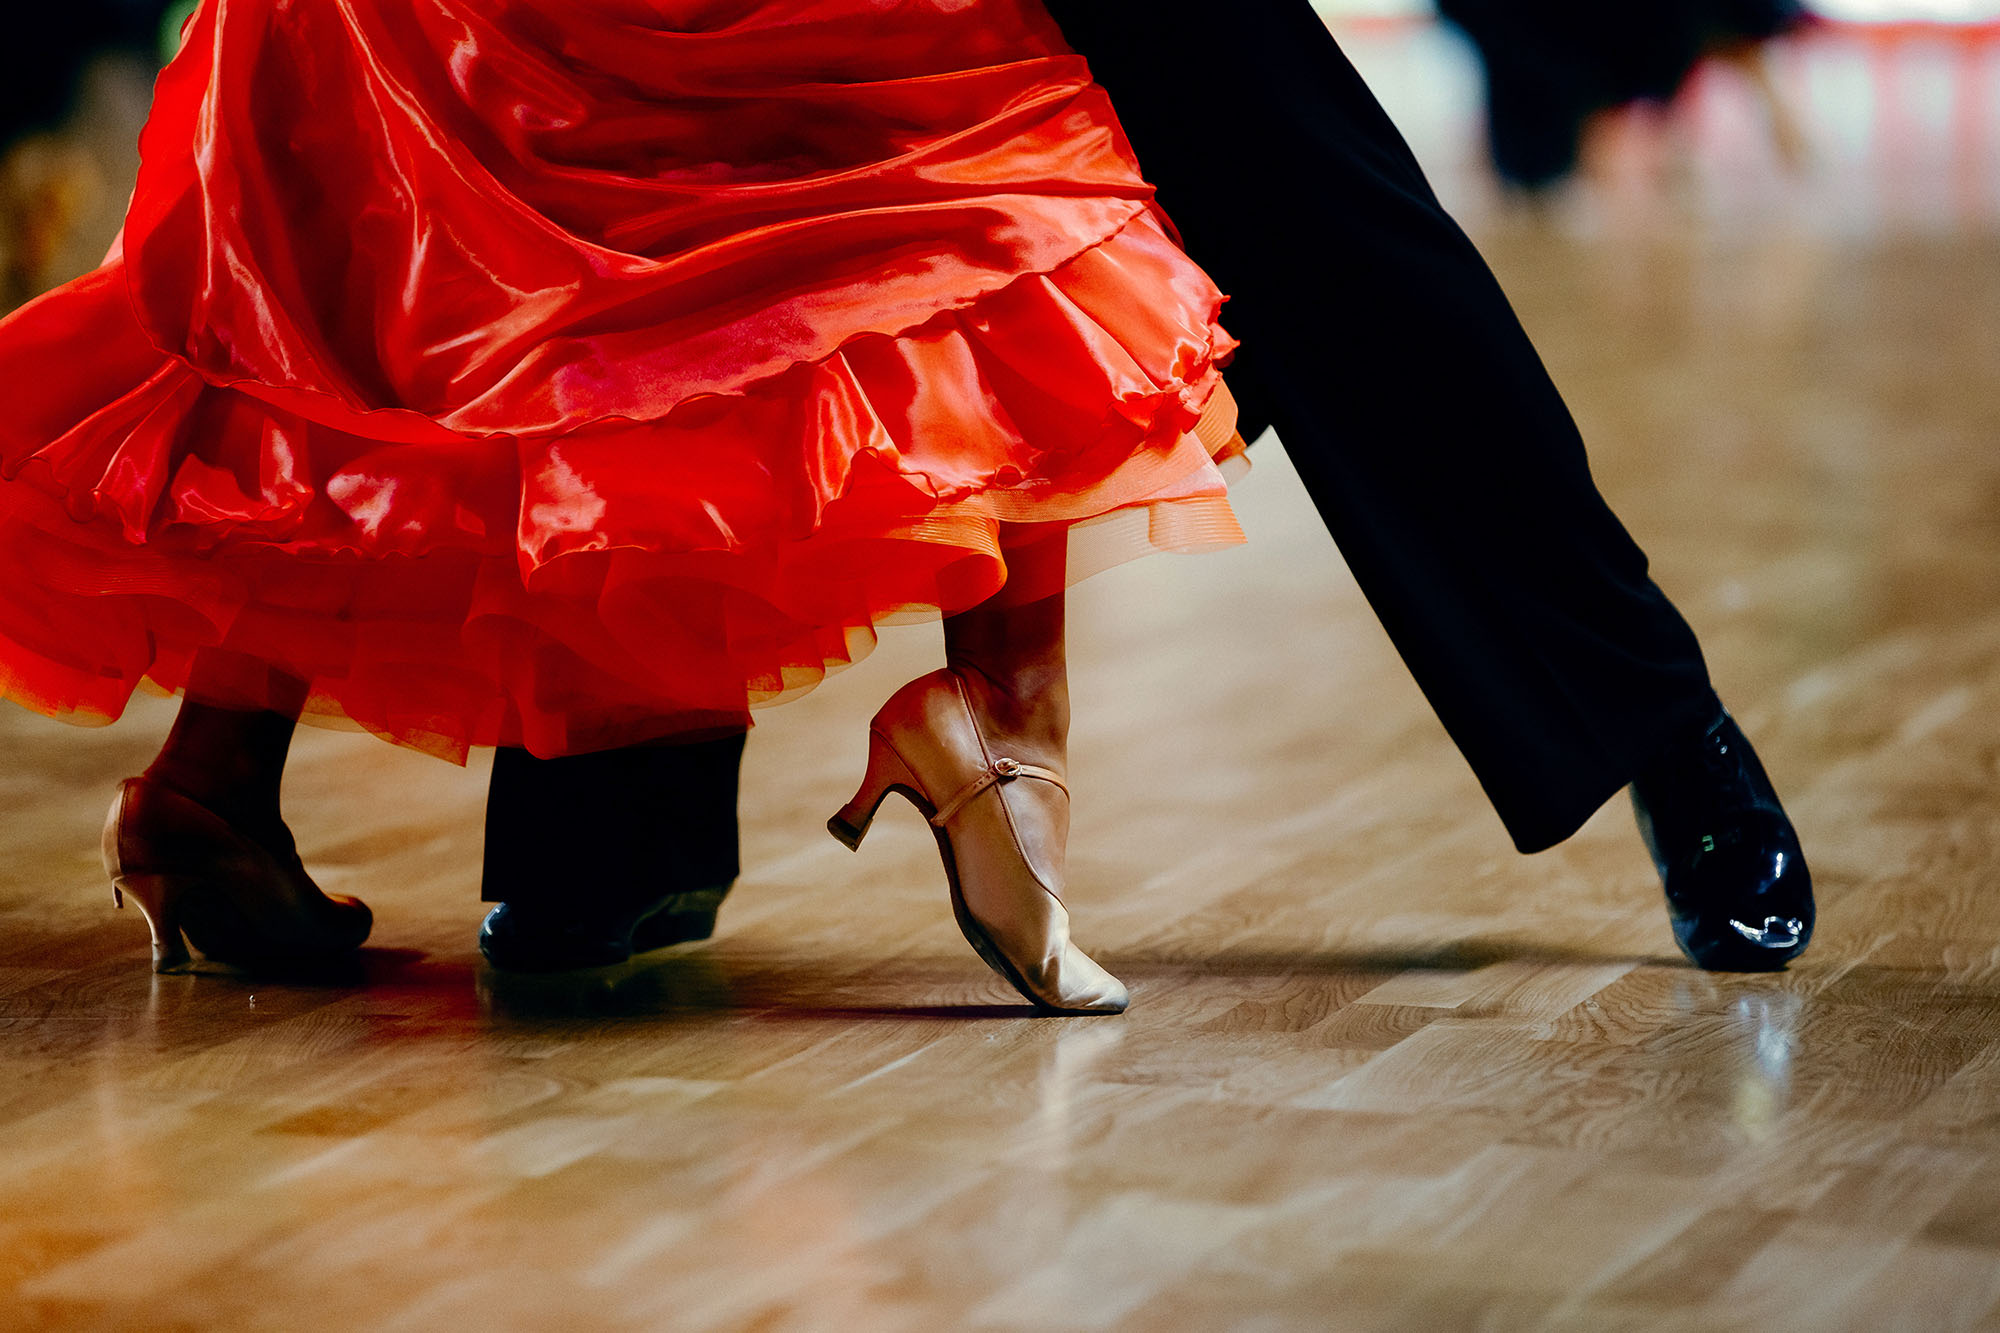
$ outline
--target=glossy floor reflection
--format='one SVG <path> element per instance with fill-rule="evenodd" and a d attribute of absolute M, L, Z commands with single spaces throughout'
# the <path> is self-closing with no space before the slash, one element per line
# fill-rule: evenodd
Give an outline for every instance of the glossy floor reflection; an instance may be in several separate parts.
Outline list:
<path fill-rule="evenodd" d="M 1620 805 L 1553 854 L 1519 859 L 1399 665 L 1270 441 L 1239 495 L 1252 545 L 1224 556 L 1143 562 L 1078 592 L 1075 910 L 1079 938 L 1134 988 L 1122 1019 L 1032 1019 L 958 939 L 927 831 L 898 805 L 857 857 L 822 832 L 861 766 L 866 718 L 895 685 L 933 664 L 935 631 L 908 629 L 815 697 L 767 716 L 748 754 L 744 878 L 713 941 L 598 975 L 520 980 L 483 972 L 473 949 L 483 776 L 335 732 L 304 736 L 286 795 L 306 857 L 327 888 L 370 899 L 380 925 L 356 971 L 284 984 L 227 974 L 150 977 L 142 921 L 111 909 L 94 844 L 113 781 L 142 765 L 171 711 L 156 700 L 102 732 L 0 711 L 0 1303 L 8 1327 L 883 1329 L 2000 1329 L 2000 289 L 2000 223 L 1818 228 L 1779 207 L 1725 230 L 1665 208 L 1636 229 L 1535 225 L 1474 209 L 1481 236 L 1587 429 L 1601 482 L 1704 637 L 1716 676 L 1789 800 L 1823 892 L 1819 939 L 1787 975 L 1712 978 L 1675 956 L 1649 867 Z"/>

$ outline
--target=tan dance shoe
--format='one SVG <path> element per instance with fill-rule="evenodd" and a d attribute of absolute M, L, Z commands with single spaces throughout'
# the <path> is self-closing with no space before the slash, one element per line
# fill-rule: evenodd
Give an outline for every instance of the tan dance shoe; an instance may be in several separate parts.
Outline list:
<path fill-rule="evenodd" d="M 190 963 L 189 944 L 214 961 L 250 968 L 322 963 L 354 952 L 373 928 L 370 908 L 353 898 L 326 895 L 313 883 L 295 853 L 279 856 L 191 798 L 155 780 L 139 777 L 122 782 L 102 835 L 104 860 L 118 907 L 130 896 L 150 924 L 155 972 L 177 971 Z"/>
<path fill-rule="evenodd" d="M 829 821 L 829 830 L 848 847 L 857 849 L 884 798 L 899 791 L 930 821 L 940 849 L 956 918 L 967 941 L 991 968 L 1042 1009 L 1059 1014 L 1121 1013 L 1130 1001 L 1126 987 L 1070 940 L 1068 916 L 1059 894 L 1064 878 L 1069 793 L 1061 774 L 993 751 L 982 734 L 961 677 L 945 668 L 903 686 L 882 708 L 871 723 L 867 773 L 855 797 Z"/>

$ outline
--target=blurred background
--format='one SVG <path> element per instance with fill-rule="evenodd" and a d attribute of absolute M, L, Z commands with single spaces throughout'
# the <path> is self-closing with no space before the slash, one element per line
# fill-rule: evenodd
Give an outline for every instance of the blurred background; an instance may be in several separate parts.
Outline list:
<path fill-rule="evenodd" d="M 96 265 L 118 227 L 137 167 L 137 133 L 145 118 L 153 76 L 171 50 L 181 22 L 194 8 L 190 0 L 63 0 L 58 4 L 20 3 L 11 6 L 0 51 L 0 307 L 6 308 Z"/>
<path fill-rule="evenodd" d="M 1854 233 L 1987 225 L 2000 210 L 2000 7 L 1994 0 L 1631 0 L 1614 6 L 1539 0 L 1319 0 L 1318 7 L 1404 130 L 1447 200 L 1475 230 L 1527 196 L 1544 219 L 1571 225 L 1773 224 Z M 1496 131 L 1529 140 L 1526 167 L 1494 159 Z M 1576 162 L 1565 170 L 1560 145 L 1537 147 L 1571 117 L 1577 122 Z"/>

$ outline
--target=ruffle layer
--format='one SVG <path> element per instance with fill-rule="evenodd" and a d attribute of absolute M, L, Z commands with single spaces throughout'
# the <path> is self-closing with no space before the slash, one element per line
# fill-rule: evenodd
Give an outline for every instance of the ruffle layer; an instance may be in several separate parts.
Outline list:
<path fill-rule="evenodd" d="M 747 709 L 797 695 L 868 649 L 880 624 L 957 612 L 995 595 L 1029 600 L 1131 555 L 1240 542 L 1217 462 L 1233 451 L 1218 292 L 1168 237 L 1103 100 L 1038 6 L 1007 0 L 881 6 L 834 0 L 718 4 L 713 0 L 488 0 L 409 7 L 345 1 L 285 7 L 210 0 L 161 88 L 125 244 L 100 270 L 0 322 L 0 370 L 21 392 L 0 434 L 0 691 L 41 711 L 83 722 L 115 719 L 141 685 L 183 691 L 202 653 L 202 698 L 235 707 L 273 707 L 308 683 L 308 712 L 451 758 L 492 743 L 560 755 L 745 725 Z M 707 157 L 631 174 L 638 144 L 698 144 Z"/>
<path fill-rule="evenodd" d="M 17 574 L 0 586 L 0 689 L 40 711 L 85 722 L 115 719 L 141 684 L 185 690 L 197 650 L 218 649 L 241 665 L 231 679 L 204 682 L 210 702 L 264 708 L 286 694 L 273 673 L 311 683 L 309 711 L 453 759 L 474 745 L 513 744 L 556 755 L 743 725 L 745 709 L 794 697 L 872 647 L 876 625 L 955 613 L 998 593 L 1032 598 L 1146 550 L 1190 550 L 1240 541 L 1215 458 L 1228 456 L 1233 428 L 1213 362 L 1227 335 L 1179 318 L 1180 303 L 1136 299 L 1192 272 L 1159 229 L 1144 219 L 1074 261 L 895 338 L 871 334 L 743 393 L 698 398 L 660 422 L 595 421 L 564 434 L 531 437 L 442 435 L 414 414 L 292 411 L 261 386 L 213 384 L 154 349 L 132 322 L 116 262 L 0 325 L 0 359 L 45 387 L 0 432 L 0 563 Z M 1003 524 L 1041 532 L 1062 554 L 1010 564 L 1000 546 Z M 88 389 L 129 385 L 92 409 Z M 333 399 L 301 394 L 299 406 L 324 409 Z"/>

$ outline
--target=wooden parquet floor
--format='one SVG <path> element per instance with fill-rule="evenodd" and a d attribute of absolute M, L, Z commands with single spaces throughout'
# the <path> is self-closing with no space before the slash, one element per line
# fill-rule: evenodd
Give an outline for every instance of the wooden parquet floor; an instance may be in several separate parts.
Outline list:
<path fill-rule="evenodd" d="M 1704 637 L 1717 679 L 1787 795 L 1822 891 L 1814 949 L 1780 977 L 1709 977 L 1674 954 L 1653 877 L 1620 804 L 1554 853 L 1517 858 L 1368 612 L 1272 442 L 1238 495 L 1252 546 L 1202 560 L 1158 559 L 1093 580 L 1077 593 L 1074 884 L 1079 937 L 1135 990 L 1122 1019 L 1031 1019 L 958 940 L 927 833 L 900 805 L 857 857 L 820 829 L 860 770 L 866 717 L 896 684 L 934 664 L 935 630 L 908 629 L 815 697 L 767 716 L 751 743 L 743 814 L 746 869 L 716 940 L 603 974 L 523 982 L 482 971 L 474 950 L 484 765 L 461 771 L 348 734 L 304 735 L 286 795 L 306 858 L 328 888 L 369 898 L 379 927 L 355 975 L 280 986 L 225 973 L 150 977 L 139 917 L 111 912 L 94 845 L 112 781 L 141 767 L 171 713 L 159 700 L 102 732 L 0 714 L 0 1327 L 193 1329 L 2000 1329 L 2000 234 L 1992 227 L 1835 236 L 1779 219 L 1739 232 L 1664 223 L 1643 235 L 1492 225 L 1482 235 L 1592 439 L 1599 479 Z"/>

